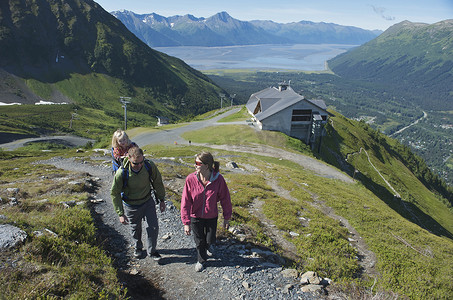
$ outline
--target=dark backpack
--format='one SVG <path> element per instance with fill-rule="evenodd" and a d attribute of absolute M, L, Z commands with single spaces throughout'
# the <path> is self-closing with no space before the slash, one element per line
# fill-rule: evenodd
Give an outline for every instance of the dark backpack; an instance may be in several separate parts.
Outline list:
<path fill-rule="evenodd" d="M 156 197 L 153 185 L 152 174 L 152 168 L 150 163 L 146 160 L 144 160 L 144 165 L 149 175 L 149 179 L 151 184 L 151 195 L 156 204 L 157 203 L 159 202 Z M 124 167 L 122 164 L 120 167 L 122 171 L 123 189 L 127 186 L 129 177 L 129 169 Z M 122 192 L 121 191 L 121 196 L 122 200 L 128 200 L 126 195 Z"/>
<path fill-rule="evenodd" d="M 120 158 L 119 160 L 115 159 L 114 154 L 114 149 L 112 146 L 111 150 L 112 162 L 112 171 L 113 175 L 115 174 L 118 169 L 122 166 L 122 159 Z"/>

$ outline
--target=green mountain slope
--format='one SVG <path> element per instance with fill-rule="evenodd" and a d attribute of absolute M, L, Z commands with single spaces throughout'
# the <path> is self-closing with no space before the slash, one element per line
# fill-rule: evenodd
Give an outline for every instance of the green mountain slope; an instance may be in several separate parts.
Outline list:
<path fill-rule="evenodd" d="M 3 94 L 2 101 L 30 103 L 32 98 L 61 102 L 73 102 L 79 106 L 78 113 L 83 114 L 86 108 L 104 111 L 106 119 L 115 118 L 122 112 L 119 96 L 128 96 L 133 98 L 130 107 L 131 116 L 136 112 L 138 119 L 142 118 L 145 123 L 155 122 L 155 115 L 163 115 L 175 120 L 207 111 L 216 107 L 221 89 L 201 73 L 191 68 L 182 61 L 151 49 L 128 30 L 122 23 L 105 11 L 96 2 L 89 0 L 37 0 L 32 2 L 23 0 L 9 0 L 0 2 L 0 69 L 2 69 L 2 85 L 7 87 L 11 92 L 7 95 Z"/>
<path fill-rule="evenodd" d="M 453 110 L 453 91 L 452 87 L 453 77 L 453 20 L 446 20 L 430 25 L 405 21 L 391 27 L 377 38 L 361 46 L 329 60 L 329 66 L 336 74 L 346 78 L 362 80 L 386 84 L 388 90 L 404 90 L 408 95 L 407 100 L 412 102 L 424 109 Z"/>
<path fill-rule="evenodd" d="M 410 151 L 409 147 L 403 145 L 397 141 L 386 136 L 373 129 L 364 122 L 353 121 L 335 113 L 326 129 L 328 133 L 322 147 L 321 156 L 327 161 L 345 170 L 355 178 L 360 181 L 377 196 L 384 201 L 394 210 L 419 226 L 437 235 L 453 238 L 453 220 L 452 216 L 453 190 L 429 170 L 424 161 Z"/>

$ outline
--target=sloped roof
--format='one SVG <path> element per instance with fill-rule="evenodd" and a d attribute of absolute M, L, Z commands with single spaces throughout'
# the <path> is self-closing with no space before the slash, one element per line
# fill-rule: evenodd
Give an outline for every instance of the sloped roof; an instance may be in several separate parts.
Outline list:
<path fill-rule="evenodd" d="M 309 101 L 320 108 L 326 111 L 327 109 L 327 107 L 324 101 L 325 100 L 319 99 L 315 99 L 311 100 L 307 100 Z"/>
<path fill-rule="evenodd" d="M 247 109 L 253 113 L 259 101 L 261 106 L 261 111 L 254 115 L 258 120 L 262 120 L 277 113 L 282 110 L 300 101 L 306 101 L 316 106 L 325 111 L 327 107 L 326 106 L 323 100 L 309 100 L 298 94 L 289 86 L 284 90 L 280 90 L 273 87 L 267 88 L 263 90 L 256 93 L 252 94 L 249 100 L 246 105 Z"/>
<path fill-rule="evenodd" d="M 262 98 L 259 100 L 261 104 L 261 110 L 264 111 L 268 110 L 271 107 L 277 102 L 281 99 L 275 98 Z"/>

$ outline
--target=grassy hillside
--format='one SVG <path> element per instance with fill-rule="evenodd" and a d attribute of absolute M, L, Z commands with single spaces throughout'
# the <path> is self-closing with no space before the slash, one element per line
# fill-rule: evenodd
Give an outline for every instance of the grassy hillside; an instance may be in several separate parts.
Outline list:
<path fill-rule="evenodd" d="M 393 292 L 411 299 L 448 299 L 452 297 L 453 243 L 451 236 L 453 228 L 453 215 L 450 205 L 429 191 L 404 165 L 401 154 L 392 150 L 395 146 L 392 140 L 379 136 L 362 123 L 352 121 L 338 115 L 331 118 L 321 155 L 335 164 L 347 157 L 347 163 L 359 170 L 354 184 L 320 176 L 291 161 L 252 153 L 244 146 L 245 152 L 210 149 L 220 163 L 231 192 L 234 211 L 232 226 L 237 226 L 247 232 L 247 242 L 267 247 L 285 256 L 284 250 L 279 243 L 272 239 L 266 229 L 269 222 L 278 228 L 286 239 L 295 245 L 298 258 L 292 262 L 300 271 L 312 270 L 335 281 L 330 288 L 344 291 L 351 296 L 371 297 L 374 293 L 389 295 Z M 36 201 L 59 187 L 39 180 L 42 168 L 30 163 L 43 155 L 25 148 L 23 152 L 2 153 L 2 186 L 13 187 L 15 183 L 26 179 L 30 182 L 17 197 L 21 206 L 5 206 L 2 214 L 28 232 L 43 225 L 39 215 L 45 213 L 49 222 L 53 220 L 48 208 L 60 198 L 50 198 L 45 211 Z M 301 152 L 314 156 L 298 141 L 276 132 L 257 131 L 250 126 L 226 125 L 216 126 L 214 135 L 211 128 L 189 133 L 192 142 L 225 145 L 256 145 L 271 146 L 293 152 Z M 205 147 L 175 145 L 169 146 L 144 146 L 147 154 L 154 158 L 173 157 L 182 164 L 160 162 L 158 166 L 166 181 L 193 173 L 193 156 Z M 375 272 L 371 273 L 361 270 L 355 238 L 346 228 L 345 219 L 354 228 L 370 250 L 376 254 Z M 58 240 L 44 240 L 34 237 L 23 246 L 33 250 L 29 259 L 32 264 L 45 267 L 53 261 L 41 261 L 41 251 L 47 247 L 63 247 L 70 241 Z M 51 267 L 55 274 L 55 289 L 59 286 L 58 282 L 71 274 L 67 266 Z M 393 192 L 371 165 L 364 151 L 359 148 L 366 150 L 373 165 L 401 196 L 402 200 L 394 199 Z M 106 287 L 104 293 L 116 294 L 114 278 L 108 282 L 95 281 L 97 285 Z M 14 295 L 20 287 L 9 285 L 11 276 L 4 276 L 1 286 Z M 93 283 L 85 281 L 86 285 L 70 286 L 66 289 L 70 294 L 79 295 L 85 286 Z M 83 218 L 69 233 L 83 230 L 91 220 Z M 47 272 L 27 274 L 28 282 L 39 281 Z M 236 172 L 224 166 L 233 159 L 244 172 Z M 168 190 L 168 199 L 178 205 L 181 195 Z M 251 208 L 259 203 L 265 220 Z M 36 295 L 46 295 L 46 290 L 38 287 L 35 291 Z M 47 155 L 75 155 L 72 153 L 59 151 Z M 46 166 L 48 175 L 61 172 Z M 86 200 L 82 190 L 68 190 L 74 193 L 82 192 L 80 200 Z M 54 224 L 52 228 L 60 233 L 60 224 Z M 86 159 L 92 153 L 76 154 Z M 15 166 L 7 165 L 14 155 Z M 243 119 L 243 113 L 238 113 L 235 118 Z M 31 180 L 30 173 L 35 174 L 36 180 Z M 102 256 L 95 255 L 97 260 L 103 261 Z M 27 210 L 17 209 L 27 204 Z M 83 251 L 77 247 L 71 251 Z M 28 291 L 27 286 L 22 285 L 24 291 Z"/>
<path fill-rule="evenodd" d="M 420 226 L 437 234 L 453 238 L 453 222 L 451 218 L 453 199 L 452 190 L 439 180 L 427 167 L 423 160 L 415 155 L 406 147 L 402 145 L 397 141 L 379 133 L 363 122 L 351 121 L 336 113 L 336 116 L 331 118 L 327 129 L 328 137 L 324 139 L 321 156 L 333 164 L 348 170 L 351 175 L 356 171 L 355 178 L 361 181 L 398 212 Z"/>
<path fill-rule="evenodd" d="M 206 103 L 197 106 L 197 102 L 181 102 L 185 100 L 172 98 L 168 95 L 157 95 L 147 88 L 136 87 L 123 80 L 114 78 L 103 74 L 92 73 L 84 75 L 75 73 L 69 78 L 53 83 L 45 83 L 32 78 L 24 81 L 27 87 L 44 101 L 53 102 L 56 91 L 70 101 L 70 105 L 26 105 L 0 106 L 0 132 L 30 135 L 61 133 L 68 133 L 98 139 L 118 128 L 124 128 L 124 109 L 120 101 L 120 96 L 130 97 L 130 102 L 127 107 L 128 128 L 143 126 L 152 126 L 156 124 L 158 116 L 167 116 L 171 122 L 191 119 L 195 114 L 209 110 L 212 104 Z M 202 85 L 197 86 L 201 92 L 193 93 L 193 97 L 206 99 L 211 92 Z M 187 76 L 186 81 L 194 87 L 198 84 Z M 74 120 L 70 129 L 70 120 L 73 114 L 76 114 Z M 218 88 L 211 84 L 213 90 Z M 214 107 L 218 104 L 214 103 Z"/>
<path fill-rule="evenodd" d="M 363 45 L 329 60 L 329 66 L 336 74 L 346 78 L 374 82 L 379 82 L 387 85 L 387 91 L 403 89 L 407 91 L 410 96 L 406 101 L 411 101 L 424 109 L 443 110 L 453 110 L 453 96 L 451 92 L 451 84 L 453 80 L 453 34 L 453 20 L 446 20 L 430 25 L 405 21 L 391 27 L 377 38 Z"/>

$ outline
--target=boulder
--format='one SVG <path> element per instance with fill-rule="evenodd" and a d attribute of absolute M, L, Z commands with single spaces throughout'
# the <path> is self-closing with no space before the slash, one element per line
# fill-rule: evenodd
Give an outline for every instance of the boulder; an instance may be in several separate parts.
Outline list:
<path fill-rule="evenodd" d="M 298 276 L 298 271 L 295 269 L 283 269 L 285 270 L 281 271 L 282 276 L 286 278 L 297 278 Z"/>
<path fill-rule="evenodd" d="M 300 280 L 301 284 L 309 284 L 318 285 L 320 284 L 322 279 L 318 276 L 316 272 L 310 271 L 308 271 L 302 275 Z"/>
<path fill-rule="evenodd" d="M 238 167 L 238 165 L 234 162 L 229 162 L 226 164 L 226 168 L 227 167 L 231 169 L 237 169 Z"/>
<path fill-rule="evenodd" d="M 4 225 L 0 225 L 0 251 L 7 250 L 15 247 L 24 242 L 27 237 L 27 233 L 19 228 L 16 227 L 12 225 L 6 224 L 2 224 Z"/>

